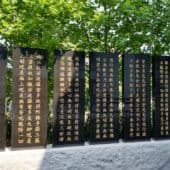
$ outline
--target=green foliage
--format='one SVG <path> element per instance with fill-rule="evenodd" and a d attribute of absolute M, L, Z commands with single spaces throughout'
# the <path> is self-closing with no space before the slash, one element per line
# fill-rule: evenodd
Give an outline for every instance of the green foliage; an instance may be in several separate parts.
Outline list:
<path fill-rule="evenodd" d="M 53 55 L 53 51 L 55 48 L 80 50 L 89 51 L 93 50 L 102 51 L 130 52 L 135 53 L 144 52 L 154 54 L 162 54 L 170 52 L 170 0 L 155 0 L 151 1 L 147 0 L 83 0 L 70 0 L 66 1 L 62 0 L 1 0 L 0 7 L 0 36 L 5 42 L 4 44 L 10 49 L 15 46 L 21 46 L 41 48 L 47 48 L 49 51 L 49 98 L 52 97 L 53 64 L 54 60 Z M 11 71 L 8 71 L 8 77 L 11 77 Z M 8 82 L 10 91 L 11 78 Z M 9 62 L 13 61 L 9 57 Z"/>
<path fill-rule="evenodd" d="M 149 50 L 146 52 L 157 53 L 164 53 L 165 51 L 169 52 L 170 30 L 170 0 L 157 0 L 153 1 L 145 0 L 91 0 L 84 0 L 80 1 L 76 0 L 70 0 L 66 1 L 62 0 L 33 0 L 35 1 L 27 0 L 3 0 L 0 5 L 0 35 L 4 38 L 7 45 L 10 46 L 26 46 L 46 48 L 50 50 L 57 48 L 66 48 L 72 49 L 109 51 L 112 50 L 125 52 L 123 51 L 139 52 L 142 45 L 147 45 Z"/>
<path fill-rule="evenodd" d="M 80 1 L 76 0 L 70 0 L 66 1 L 62 0 L 2 0 L 0 4 L 0 36 L 5 40 L 5 44 L 10 49 L 15 46 L 21 46 L 41 48 L 47 48 L 49 51 L 49 98 L 52 99 L 53 75 L 53 63 L 54 61 L 53 54 L 55 48 L 80 50 L 89 51 L 93 50 L 102 51 L 130 52 L 135 53 L 144 52 L 154 54 L 162 54 L 170 52 L 170 0 L 156 0 L 152 1 L 146 0 L 83 0 Z M 8 82 L 9 96 L 11 93 L 11 79 Z M 11 71 L 9 70 L 7 76 L 11 78 Z M 9 57 L 9 62 L 13 61 Z"/>

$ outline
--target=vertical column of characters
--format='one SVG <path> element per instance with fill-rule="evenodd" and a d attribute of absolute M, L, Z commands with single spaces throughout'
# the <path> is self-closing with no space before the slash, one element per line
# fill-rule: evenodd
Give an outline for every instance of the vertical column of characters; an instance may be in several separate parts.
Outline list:
<path fill-rule="evenodd" d="M 102 101 L 100 100 L 102 96 L 102 89 L 101 85 L 102 86 L 100 82 L 102 72 L 101 67 L 102 61 L 100 57 L 96 57 L 95 61 L 96 59 L 96 91 L 95 89 L 96 93 L 95 102 L 96 103 L 95 112 L 95 122 L 96 128 L 95 126 L 96 131 L 95 134 L 96 134 L 95 136 L 96 140 L 100 140 L 102 136 L 101 135 L 101 128 L 102 130 L 101 124 L 102 120 L 100 111 L 102 108 Z"/>
<path fill-rule="evenodd" d="M 163 120 L 164 122 L 164 94 L 165 96 L 164 89 L 164 63 L 162 60 L 160 63 L 160 69 L 159 67 L 160 71 L 160 121 L 161 119 L 160 126 L 160 134 L 163 135 L 164 135 L 164 125 L 163 127 L 164 123 Z"/>
<path fill-rule="evenodd" d="M 26 82 L 25 77 L 25 61 L 24 57 L 21 56 L 19 59 L 19 78 L 18 97 L 19 95 L 18 100 L 19 98 L 18 103 L 18 113 L 17 120 L 18 118 L 17 123 L 17 132 L 18 130 L 17 135 L 18 133 L 17 139 L 17 143 L 20 144 L 24 144 L 25 140 L 24 142 L 25 135 L 24 137 L 25 131 L 24 125 L 25 123 L 24 116 L 25 112 L 24 107 L 26 103 L 25 102 L 25 80 Z"/>
<path fill-rule="evenodd" d="M 57 113 L 58 113 L 59 124 L 58 128 L 59 126 L 59 139 L 58 139 L 61 143 L 65 141 L 65 132 L 66 134 L 65 129 L 65 107 L 66 103 L 65 98 L 65 90 L 66 86 L 65 81 L 66 77 L 65 73 L 66 75 L 65 68 L 65 62 L 64 57 L 61 57 L 59 61 L 58 60 L 59 64 L 59 89 L 57 89 L 59 92 L 59 96 L 58 109 Z"/>
<path fill-rule="evenodd" d="M 101 96 L 101 100 L 100 98 L 101 102 L 102 108 L 100 115 L 101 114 L 101 140 L 103 140 L 107 139 L 107 134 L 108 124 L 107 120 L 109 116 L 108 113 L 109 115 L 107 108 L 107 101 L 108 95 L 107 91 L 108 87 L 106 86 L 108 86 L 107 77 L 107 58 L 103 58 L 102 61 L 102 63 L 101 68 L 102 72 L 101 74 L 103 78 L 101 79 L 100 80 L 101 88 L 100 90 L 102 91 Z"/>
<path fill-rule="evenodd" d="M 80 128 L 79 126 L 81 122 L 81 118 L 79 114 L 80 106 L 79 107 L 80 95 L 80 70 L 81 72 L 80 67 L 80 60 L 79 56 L 75 56 L 74 59 L 74 71 L 73 75 L 74 73 L 73 92 L 73 98 L 71 99 L 74 99 L 74 103 L 72 103 L 73 113 L 74 113 L 74 117 L 72 121 L 73 121 L 74 130 L 73 137 L 75 142 L 77 142 L 81 140 L 80 137 L 81 136 L 80 133 Z"/>
<path fill-rule="evenodd" d="M 146 99 L 145 101 L 146 95 L 146 64 L 145 59 L 137 59 L 136 62 L 136 92 L 135 96 L 136 100 L 136 109 L 135 107 L 136 115 L 136 138 L 141 137 L 146 137 L 146 118 Z"/>
<path fill-rule="evenodd" d="M 39 127 L 41 127 L 40 124 L 42 117 L 44 117 L 44 115 L 41 115 L 41 86 L 42 88 L 41 79 L 41 66 L 37 64 L 36 63 L 35 70 L 35 79 L 34 77 L 35 81 L 35 123 L 33 131 L 34 131 L 34 143 L 36 144 L 40 144 L 41 142 L 41 133 L 42 129 Z"/>
<path fill-rule="evenodd" d="M 135 128 L 134 123 L 135 125 L 134 109 L 134 102 L 135 86 L 135 64 L 137 63 L 134 63 L 135 60 L 131 58 L 128 65 L 129 71 L 130 72 L 129 77 L 130 78 L 128 88 L 129 86 L 129 97 L 128 95 L 129 101 L 129 119 L 128 117 L 129 121 L 129 130 L 128 128 L 129 133 L 129 137 L 132 138 L 135 136 Z"/>
<path fill-rule="evenodd" d="M 73 96 L 72 86 L 73 80 L 73 72 L 74 68 L 73 63 L 73 56 L 68 56 L 65 58 L 66 68 L 66 82 L 67 86 L 66 93 L 66 122 L 66 143 L 71 143 L 73 139 L 72 138 L 73 128 L 72 121 L 74 113 L 72 111 L 72 104 L 73 100 L 72 102 Z"/>
<path fill-rule="evenodd" d="M 165 80 L 165 88 L 164 86 L 165 93 L 165 124 L 164 122 L 165 126 L 165 134 L 169 136 L 170 134 L 170 126 L 169 119 L 170 121 L 169 116 L 169 111 L 170 111 L 169 107 L 170 109 L 169 104 L 169 83 L 170 85 L 169 76 L 169 67 L 170 69 L 169 63 L 168 61 L 164 61 L 165 69 L 165 78 L 164 82 Z"/>
<path fill-rule="evenodd" d="M 107 91 L 107 108 L 109 114 L 107 118 L 108 122 L 108 133 L 107 131 L 108 135 L 107 137 L 108 139 L 112 139 L 116 138 L 117 134 L 116 136 L 115 133 L 114 129 L 116 129 L 114 120 L 118 120 L 118 117 L 114 115 L 118 114 L 114 112 L 118 112 L 118 110 L 116 106 L 115 108 L 114 98 L 114 94 L 118 92 L 115 91 L 118 91 L 118 88 L 114 87 L 114 83 L 116 80 L 114 75 L 115 73 L 116 68 L 118 67 L 114 61 L 115 60 L 111 57 L 108 57 L 107 62 L 107 67 L 106 65 L 107 71 L 107 76 L 106 74 L 108 86 Z"/>
<path fill-rule="evenodd" d="M 26 111 L 27 109 L 26 114 L 26 118 L 25 122 L 26 126 L 26 136 L 25 140 L 26 144 L 31 145 L 33 142 L 33 100 L 32 96 L 33 92 L 33 56 L 30 56 L 26 58 L 27 62 L 26 68 L 27 72 L 26 74 L 27 79 L 25 84 L 26 86 Z"/>
<path fill-rule="evenodd" d="M 136 138 L 140 137 L 140 135 L 141 129 L 140 131 L 141 123 L 141 111 L 140 104 L 142 103 L 140 93 L 142 87 L 140 86 L 143 86 L 140 81 L 141 79 L 141 68 L 139 67 L 140 63 L 140 60 L 138 59 L 136 59 L 135 64 L 135 74 L 136 72 L 135 79 L 135 87 L 136 91 L 135 96 L 136 101 L 135 104 L 135 136 Z"/>
<path fill-rule="evenodd" d="M 147 131 L 148 126 L 147 124 L 148 118 L 150 121 L 150 119 L 147 112 L 148 112 L 147 109 L 147 103 L 146 103 L 148 98 L 147 95 L 148 91 L 147 93 L 147 87 L 149 83 L 150 85 L 150 82 L 148 82 L 147 77 L 148 72 L 147 71 L 147 64 L 145 59 L 141 59 L 140 63 L 141 69 L 142 70 L 141 73 L 141 88 L 140 92 L 141 91 L 140 95 L 141 101 L 140 105 L 142 109 L 140 109 L 141 113 L 141 133 L 140 135 L 144 138 L 148 136 Z"/>

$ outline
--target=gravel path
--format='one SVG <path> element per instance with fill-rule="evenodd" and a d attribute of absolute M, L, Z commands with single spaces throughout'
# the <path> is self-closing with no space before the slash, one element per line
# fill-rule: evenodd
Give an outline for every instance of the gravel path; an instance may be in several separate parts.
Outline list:
<path fill-rule="evenodd" d="M 9 147 L 4 152 L 0 152 L 0 170 L 170 170 L 170 141 L 150 141 L 146 142 L 124 143 L 123 142 L 112 144 L 103 144 L 93 145 L 77 146 L 61 148 L 52 148 L 49 145 L 47 149 L 38 149 L 26 150 L 10 151 Z"/>

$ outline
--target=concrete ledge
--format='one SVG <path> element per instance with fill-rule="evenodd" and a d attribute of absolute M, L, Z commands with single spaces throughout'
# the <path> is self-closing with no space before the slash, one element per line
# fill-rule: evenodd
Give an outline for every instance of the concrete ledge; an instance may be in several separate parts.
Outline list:
<path fill-rule="evenodd" d="M 0 152 L 0 170 L 170 170 L 170 141 L 166 140 L 161 141 L 155 141 L 128 143 L 123 143 L 123 142 L 111 144 L 88 145 L 82 146 L 77 146 L 62 148 L 51 148 L 51 144 L 46 149 L 38 149 L 24 150 L 12 151 L 8 148 L 4 151 Z"/>

